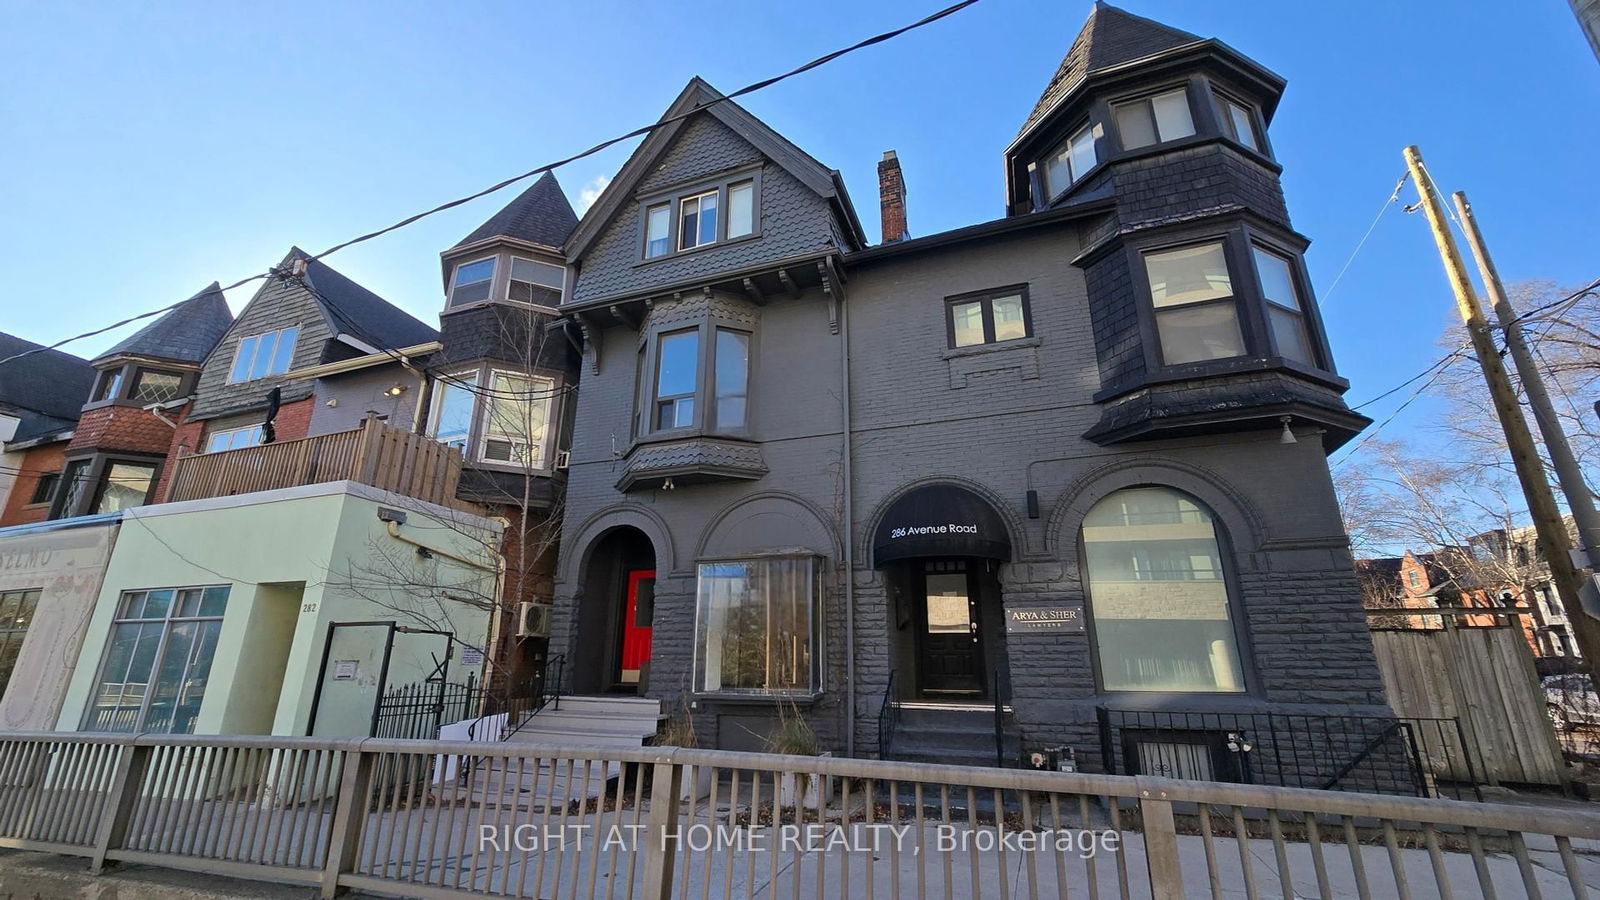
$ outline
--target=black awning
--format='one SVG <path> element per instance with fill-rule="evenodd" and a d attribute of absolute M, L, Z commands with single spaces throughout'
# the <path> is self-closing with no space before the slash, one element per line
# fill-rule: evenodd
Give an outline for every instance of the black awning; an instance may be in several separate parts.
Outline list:
<path fill-rule="evenodd" d="M 1011 550 L 1007 530 L 1002 519 L 987 501 L 966 489 L 951 485 L 931 485 L 913 490 L 895 502 L 885 515 L 874 536 L 874 565 L 879 567 L 888 562 L 909 558 L 937 556 L 962 556 L 1010 560 Z"/>

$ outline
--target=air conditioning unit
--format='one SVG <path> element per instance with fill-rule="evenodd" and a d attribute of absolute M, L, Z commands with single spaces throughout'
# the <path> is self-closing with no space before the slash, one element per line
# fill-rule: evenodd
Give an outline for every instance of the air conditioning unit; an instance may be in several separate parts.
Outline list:
<path fill-rule="evenodd" d="M 528 637 L 545 638 L 549 636 L 552 607 L 545 603 L 523 602 L 518 605 L 517 637 Z"/>

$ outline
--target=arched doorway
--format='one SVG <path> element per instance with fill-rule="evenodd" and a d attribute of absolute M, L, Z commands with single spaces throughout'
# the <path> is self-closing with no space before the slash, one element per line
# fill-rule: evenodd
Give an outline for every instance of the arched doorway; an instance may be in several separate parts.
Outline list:
<path fill-rule="evenodd" d="M 656 568 L 654 549 L 645 533 L 630 526 L 620 526 L 603 533 L 593 544 L 583 569 L 578 629 L 573 650 L 567 661 L 571 690 L 579 694 L 642 693 L 647 685 L 653 633 L 654 591 Z"/>
<path fill-rule="evenodd" d="M 887 591 L 891 650 L 896 674 L 897 694 L 903 699 L 953 703 L 984 702 L 1004 696 L 1008 673 L 999 568 L 1011 556 L 1010 540 L 1002 518 L 986 501 L 969 490 L 953 485 L 929 485 L 909 491 L 888 507 L 874 534 L 874 565 L 882 571 Z"/>

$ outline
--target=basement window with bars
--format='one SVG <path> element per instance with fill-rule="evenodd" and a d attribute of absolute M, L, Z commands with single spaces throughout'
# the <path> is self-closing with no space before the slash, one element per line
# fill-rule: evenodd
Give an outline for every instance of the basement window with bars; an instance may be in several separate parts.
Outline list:
<path fill-rule="evenodd" d="M 820 690 L 821 634 L 818 557 L 803 554 L 700 563 L 698 569 L 695 644 L 695 692 L 809 697 Z"/>
<path fill-rule="evenodd" d="M 105 656 L 80 730 L 96 732 L 194 734 L 230 593 L 228 585 L 210 586 L 129 591 L 121 596 Z"/>

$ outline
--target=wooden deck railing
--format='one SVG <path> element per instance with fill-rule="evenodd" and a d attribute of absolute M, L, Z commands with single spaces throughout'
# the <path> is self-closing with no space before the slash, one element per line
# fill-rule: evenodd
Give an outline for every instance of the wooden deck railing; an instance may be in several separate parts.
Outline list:
<path fill-rule="evenodd" d="M 348 431 L 219 452 L 180 457 L 175 463 L 167 502 L 227 496 L 343 480 L 350 480 L 453 509 L 463 505 L 455 498 L 463 461 L 460 451 L 424 436 L 391 427 L 371 416 L 357 428 Z"/>

